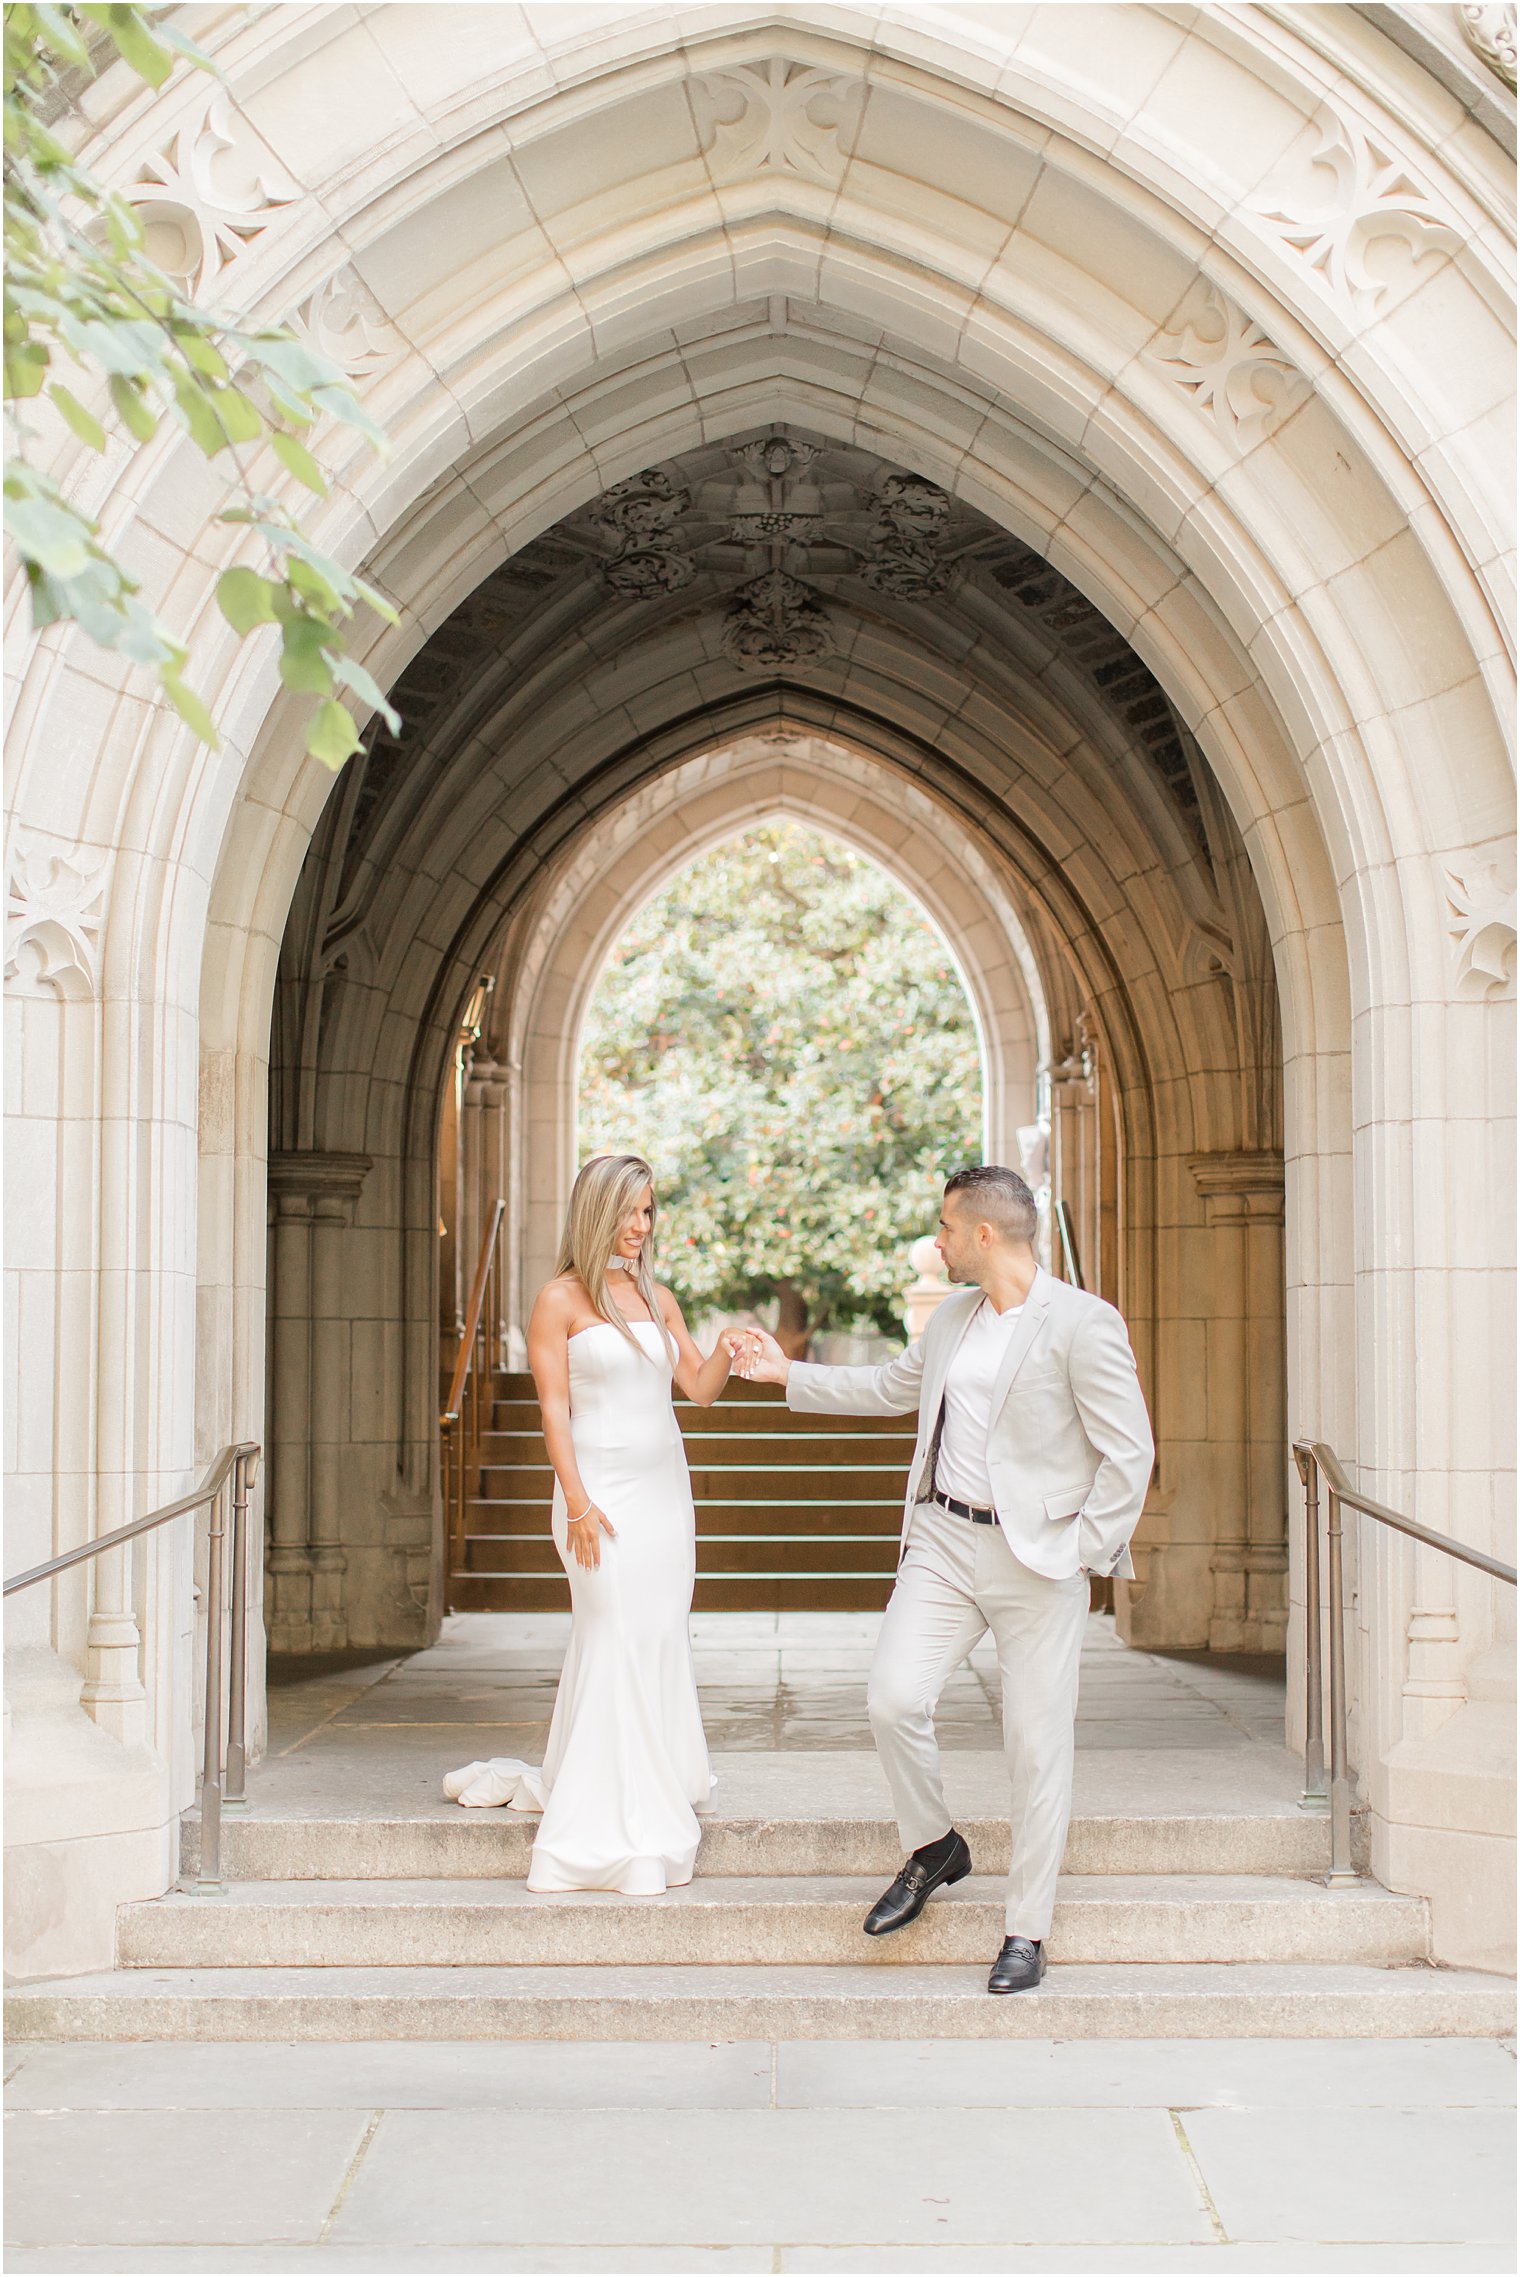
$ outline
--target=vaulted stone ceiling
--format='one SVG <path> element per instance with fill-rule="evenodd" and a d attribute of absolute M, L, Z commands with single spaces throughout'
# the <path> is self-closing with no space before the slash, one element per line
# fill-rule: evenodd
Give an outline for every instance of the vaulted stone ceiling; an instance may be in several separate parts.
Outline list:
<path fill-rule="evenodd" d="M 513 555 L 473 590 L 413 659 L 391 692 L 405 724 L 393 738 L 377 722 L 351 812 L 347 865 L 353 869 L 385 808 L 423 766 L 430 773 L 485 727 L 493 710 L 568 640 L 611 631 L 620 645 L 690 633 L 739 682 L 824 683 L 867 617 L 890 622 L 896 639 L 942 664 L 976 637 L 1010 653 L 1022 673 L 1035 679 L 1059 663 L 1110 720 L 1112 737 L 1155 773 L 1197 856 L 1209 857 L 1194 768 L 1201 764 L 1155 678 L 1131 646 L 1083 594 L 1042 557 L 966 503 L 886 458 L 776 425 L 653 465 L 620 482 Z"/>

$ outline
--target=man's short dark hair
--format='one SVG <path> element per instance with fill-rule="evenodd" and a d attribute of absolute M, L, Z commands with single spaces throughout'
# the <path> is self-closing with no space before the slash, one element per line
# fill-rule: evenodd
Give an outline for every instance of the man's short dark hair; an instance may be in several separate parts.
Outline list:
<path fill-rule="evenodd" d="M 1034 1243 L 1038 1225 L 1038 1212 L 1032 1191 L 1022 1176 L 1007 1167 L 992 1164 L 971 1166 L 953 1173 L 945 1184 L 945 1196 L 961 1195 L 980 1220 L 993 1224 L 1005 1240 Z"/>

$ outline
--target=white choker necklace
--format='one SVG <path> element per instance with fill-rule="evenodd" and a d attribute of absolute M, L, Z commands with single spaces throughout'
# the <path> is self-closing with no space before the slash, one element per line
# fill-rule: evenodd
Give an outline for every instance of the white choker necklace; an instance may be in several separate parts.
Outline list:
<path fill-rule="evenodd" d="M 634 1273 L 637 1268 L 637 1260 L 630 1261 L 615 1255 L 609 1259 L 609 1270 L 618 1270 L 628 1273 Z"/>

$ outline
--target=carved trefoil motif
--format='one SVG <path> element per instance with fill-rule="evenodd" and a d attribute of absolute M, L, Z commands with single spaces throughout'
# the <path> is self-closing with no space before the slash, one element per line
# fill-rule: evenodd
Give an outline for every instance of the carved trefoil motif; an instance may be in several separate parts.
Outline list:
<path fill-rule="evenodd" d="M 690 503 L 689 493 L 662 470 L 654 467 L 611 487 L 597 503 L 592 518 L 614 541 L 617 550 L 602 565 L 603 580 L 621 597 L 636 599 L 677 592 L 692 581 L 696 567 L 677 536 L 677 524 Z"/>
<path fill-rule="evenodd" d="M 6 978 L 25 992 L 50 988 L 63 997 L 86 997 L 96 992 L 108 857 L 76 851 L 62 853 L 20 840 L 14 848 L 7 893 Z"/>
<path fill-rule="evenodd" d="M 140 212 L 150 256 L 194 297 L 210 289 L 223 269 L 266 228 L 276 211 L 303 194 L 248 123 L 235 112 L 226 91 L 213 93 L 196 117 L 175 133 L 164 149 L 147 160 L 121 194 Z"/>
<path fill-rule="evenodd" d="M 1308 380 L 1260 327 L 1213 285 L 1201 280 L 1147 354 L 1147 359 L 1212 419 L 1227 443 L 1246 449 L 1268 437 L 1308 393 Z"/>
<path fill-rule="evenodd" d="M 731 176 L 766 170 L 791 172 L 826 187 L 836 187 L 844 173 L 864 104 L 865 86 L 861 79 L 776 58 L 699 76 L 692 83 L 697 121 L 711 169 L 716 175 Z"/>
<path fill-rule="evenodd" d="M 806 584 L 782 570 L 772 568 L 738 589 L 726 617 L 722 638 L 723 650 L 736 665 L 748 669 L 774 669 L 830 655 L 835 646 L 832 621 L 820 597 Z"/>
<path fill-rule="evenodd" d="M 1466 42 L 1485 64 L 1512 90 L 1517 86 L 1517 16 L 1515 5 L 1460 5 L 1456 11 Z"/>
<path fill-rule="evenodd" d="M 324 281 L 296 310 L 291 325 L 314 349 L 354 380 L 372 379 L 403 355 L 406 345 L 377 299 L 352 267 L 346 267 Z"/>
<path fill-rule="evenodd" d="M 1455 949 L 1455 975 L 1458 987 L 1471 995 L 1486 994 L 1513 977 L 1517 936 L 1517 893 L 1514 885 L 1505 886 L 1495 863 L 1475 856 L 1464 861 L 1460 869 L 1446 865 L 1442 872 L 1447 908 L 1447 929 Z"/>
<path fill-rule="evenodd" d="M 1327 199 L 1287 200 L 1259 210 L 1260 216 L 1355 313 L 1371 314 L 1393 281 L 1383 265 L 1372 259 L 1375 249 L 1392 241 L 1404 245 L 1412 261 L 1434 252 L 1453 250 L 1459 240 L 1447 214 L 1400 159 L 1358 127 L 1330 114 L 1322 120 L 1320 145 L 1311 162 L 1315 170 L 1329 170 L 1333 185 Z"/>

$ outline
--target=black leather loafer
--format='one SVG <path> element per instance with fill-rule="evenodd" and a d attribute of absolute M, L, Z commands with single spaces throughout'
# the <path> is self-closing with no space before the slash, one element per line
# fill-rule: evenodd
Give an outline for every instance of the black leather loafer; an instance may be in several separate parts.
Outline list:
<path fill-rule="evenodd" d="M 966 1877 L 972 1870 L 971 1856 L 966 1841 L 957 1834 L 950 1856 L 942 1866 L 933 1870 L 917 1857 L 910 1857 L 888 1890 L 879 1899 L 864 1921 L 864 1932 L 875 1937 L 898 1929 L 917 1919 L 933 1890 Z"/>
<path fill-rule="evenodd" d="M 1039 1984 L 1045 1972 L 1043 1944 L 1014 1934 L 1005 1938 L 988 1980 L 988 1991 L 994 1994 L 1006 1994 L 1031 1989 Z"/>

